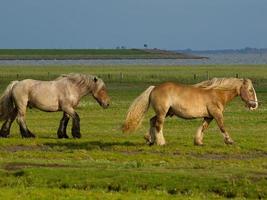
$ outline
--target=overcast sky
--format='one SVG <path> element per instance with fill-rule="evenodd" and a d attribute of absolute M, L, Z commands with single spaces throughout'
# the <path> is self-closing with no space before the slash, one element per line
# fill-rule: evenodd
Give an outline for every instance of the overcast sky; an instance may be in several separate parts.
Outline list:
<path fill-rule="evenodd" d="M 267 0 L 0 0 L 0 48 L 115 48 L 118 46 L 124 46 L 128 48 L 142 48 L 145 43 L 150 48 L 175 49 L 184 49 L 189 48 L 197 50 L 240 48 L 248 47 L 267 48 Z"/>

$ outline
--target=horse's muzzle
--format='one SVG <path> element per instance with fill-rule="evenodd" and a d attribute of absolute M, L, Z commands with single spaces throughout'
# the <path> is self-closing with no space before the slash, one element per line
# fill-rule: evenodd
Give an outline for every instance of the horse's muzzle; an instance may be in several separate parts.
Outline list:
<path fill-rule="evenodd" d="M 109 103 L 106 104 L 102 103 L 101 106 L 102 107 L 105 109 L 107 109 L 109 107 Z"/>
<path fill-rule="evenodd" d="M 109 100 L 101 100 L 97 98 L 94 96 L 93 95 L 94 98 L 98 103 L 101 107 L 105 109 L 109 107 Z"/>
<path fill-rule="evenodd" d="M 250 111 L 251 110 L 256 110 L 258 107 L 258 101 L 250 100 L 249 100 L 247 104 L 247 105 Z"/>

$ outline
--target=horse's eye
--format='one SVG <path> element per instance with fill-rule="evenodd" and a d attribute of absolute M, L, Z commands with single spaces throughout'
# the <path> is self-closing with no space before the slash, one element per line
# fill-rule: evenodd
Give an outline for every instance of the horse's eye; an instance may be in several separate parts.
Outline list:
<path fill-rule="evenodd" d="M 253 90 L 251 89 L 250 88 L 249 92 L 253 93 Z"/>

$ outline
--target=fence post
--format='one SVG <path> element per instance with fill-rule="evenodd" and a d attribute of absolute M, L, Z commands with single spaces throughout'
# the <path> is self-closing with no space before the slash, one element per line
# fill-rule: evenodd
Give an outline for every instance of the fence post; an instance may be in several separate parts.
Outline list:
<path fill-rule="evenodd" d="M 197 76 L 198 75 L 194 74 L 194 80 L 196 80 Z"/>
<path fill-rule="evenodd" d="M 19 74 L 16 74 L 17 80 L 19 79 Z"/>
<path fill-rule="evenodd" d="M 207 81 L 208 80 L 210 79 L 209 71 L 207 71 L 206 74 Z"/>
<path fill-rule="evenodd" d="M 240 77 L 239 76 L 238 72 L 236 75 L 236 78 Z"/>
<path fill-rule="evenodd" d="M 121 71 L 120 76 L 120 80 L 122 83 L 123 77 L 123 73 Z"/>

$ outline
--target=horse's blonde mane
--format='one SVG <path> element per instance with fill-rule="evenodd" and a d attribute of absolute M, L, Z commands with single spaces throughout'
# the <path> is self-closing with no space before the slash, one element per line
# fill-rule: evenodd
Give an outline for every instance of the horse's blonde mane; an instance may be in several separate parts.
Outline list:
<path fill-rule="evenodd" d="M 203 81 L 199 83 L 192 85 L 195 87 L 206 89 L 212 89 L 229 90 L 236 89 L 236 87 L 241 85 L 243 83 L 243 79 L 235 78 L 213 78 L 210 80 Z"/>

